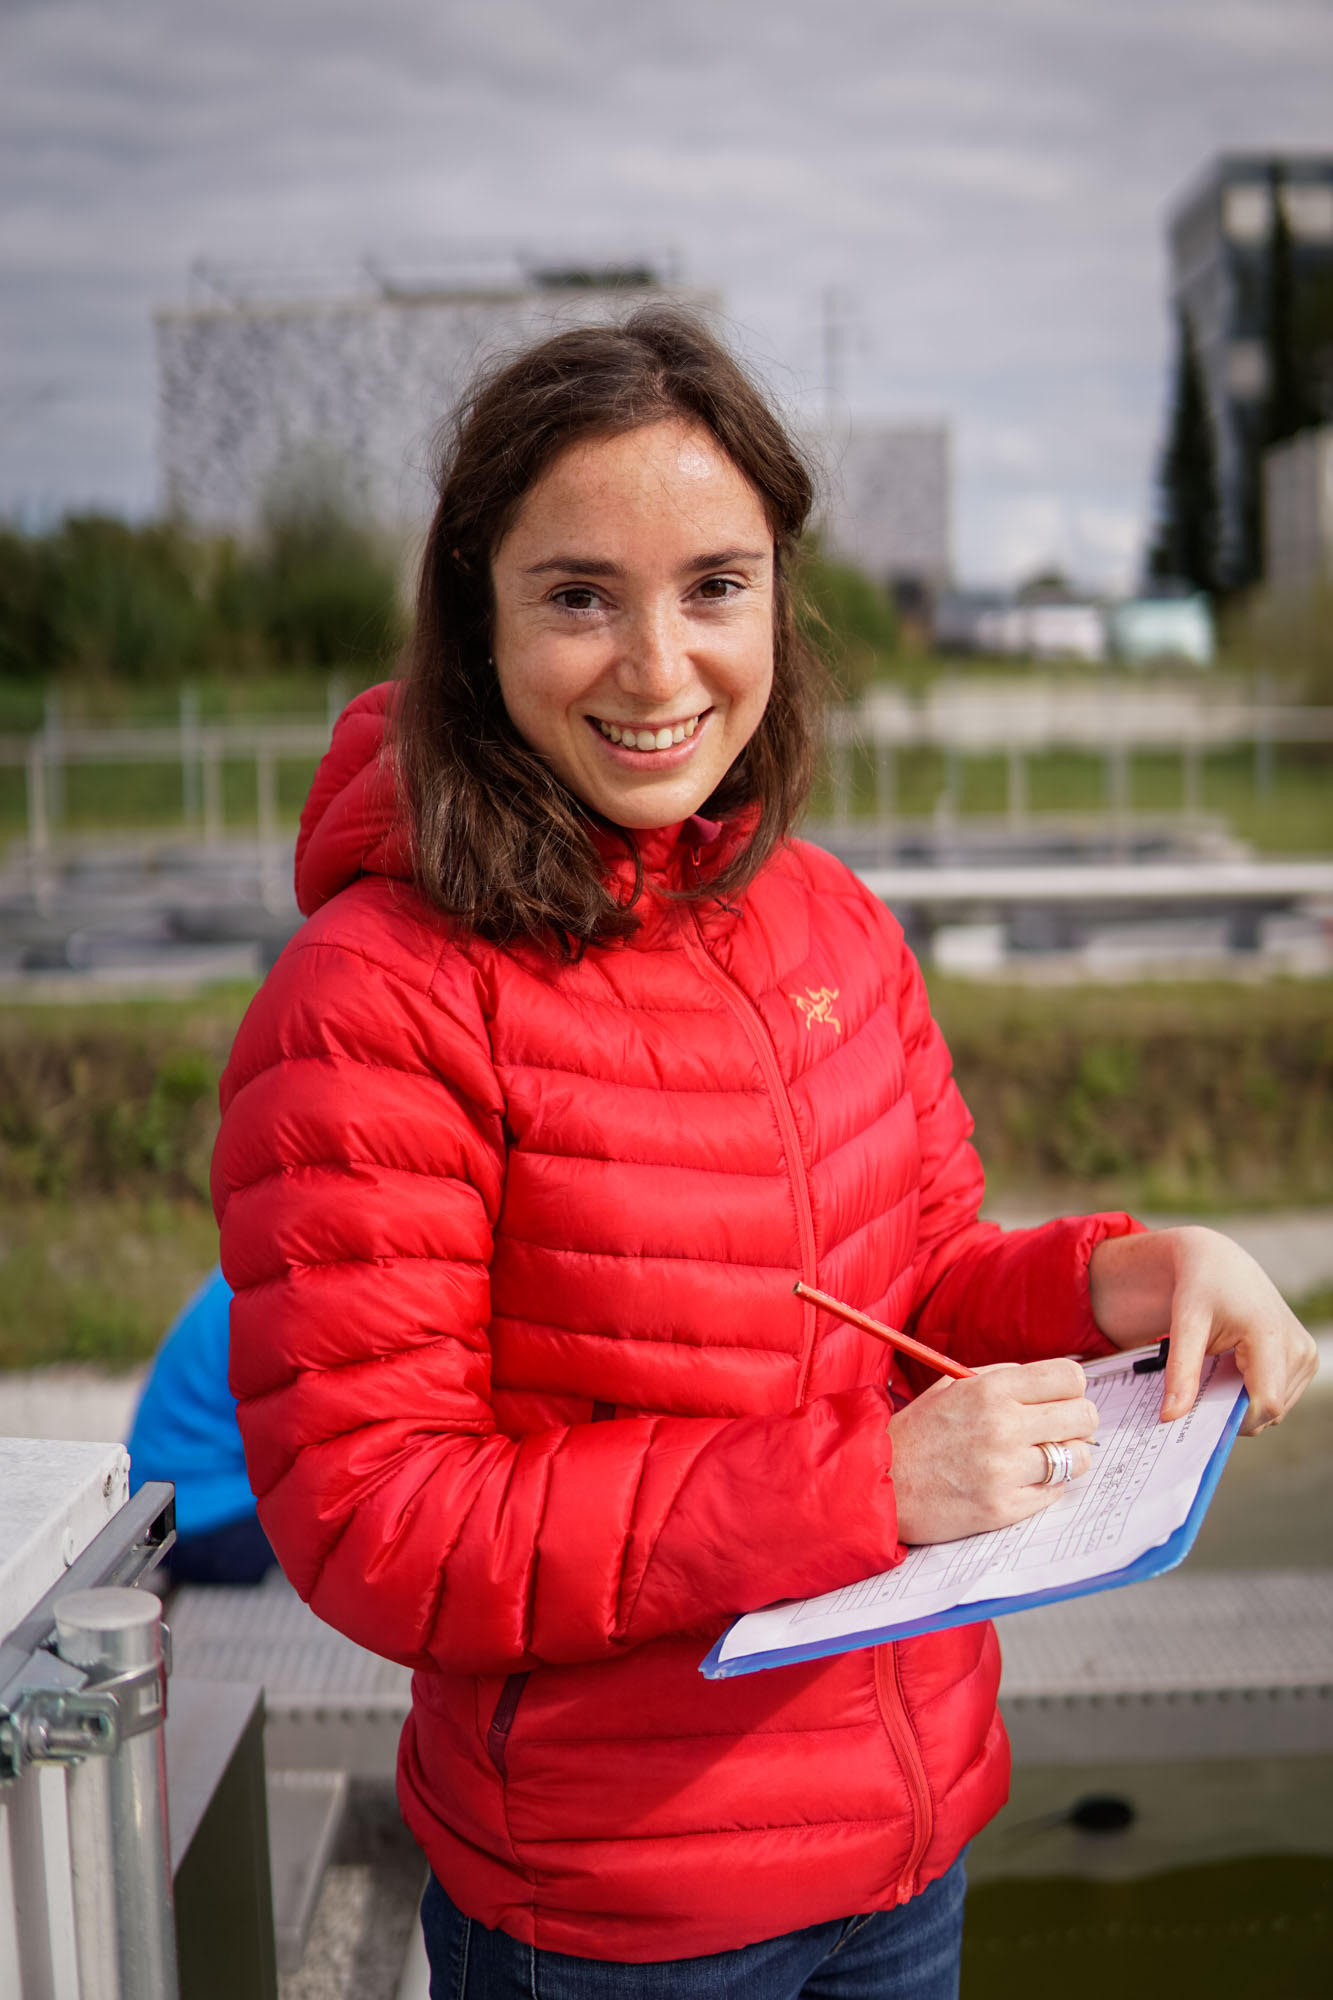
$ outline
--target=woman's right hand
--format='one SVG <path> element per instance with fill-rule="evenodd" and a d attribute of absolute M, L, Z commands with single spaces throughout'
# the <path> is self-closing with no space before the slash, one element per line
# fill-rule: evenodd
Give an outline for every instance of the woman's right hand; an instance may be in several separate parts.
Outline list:
<path fill-rule="evenodd" d="M 1011 1524 L 1050 1506 L 1065 1491 L 1063 1483 L 1043 1484 L 1048 1467 L 1041 1443 L 1069 1443 L 1075 1478 L 1089 1470 L 1099 1413 L 1086 1397 L 1084 1372 L 1078 1362 L 1064 1358 L 988 1367 L 967 1380 L 942 1379 L 893 1416 L 890 1422 L 899 1539 L 910 1545 L 948 1541 Z"/>

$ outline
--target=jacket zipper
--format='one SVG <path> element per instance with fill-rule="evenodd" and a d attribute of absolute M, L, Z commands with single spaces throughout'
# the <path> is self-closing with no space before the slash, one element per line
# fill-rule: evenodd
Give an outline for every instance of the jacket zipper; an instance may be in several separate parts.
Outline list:
<path fill-rule="evenodd" d="M 487 1732 L 487 1750 L 502 1780 L 507 1779 L 507 1744 L 518 1705 L 528 1678 L 528 1671 L 511 1673 L 506 1677 Z"/>
<path fill-rule="evenodd" d="M 715 960 L 703 937 L 697 912 L 691 912 L 694 932 L 684 931 L 686 947 L 712 984 L 721 992 L 745 1031 L 762 1070 L 776 1114 L 796 1207 L 801 1277 L 805 1283 L 815 1284 L 818 1274 L 813 1210 L 795 1116 L 769 1031 L 752 1000 Z M 803 1404 L 812 1365 L 815 1333 L 815 1308 L 804 1304 L 803 1345 L 795 1405 Z"/>
<path fill-rule="evenodd" d="M 914 1836 L 897 1884 L 897 1900 L 900 1905 L 910 1899 L 916 1874 L 934 1832 L 934 1807 L 918 1736 L 907 1710 L 901 1683 L 898 1646 L 886 1643 L 873 1650 L 876 1693 L 887 1734 L 907 1782 L 912 1801 Z"/>
<path fill-rule="evenodd" d="M 728 1003 L 746 1031 L 767 1083 L 779 1123 L 797 1210 L 802 1278 L 814 1283 L 817 1273 L 813 1212 L 795 1116 L 768 1029 L 750 997 L 715 961 L 704 940 L 697 913 L 692 912 L 694 933 L 685 932 L 687 949 Z M 876 1694 L 887 1735 L 908 1785 L 913 1811 L 913 1840 L 897 1884 L 898 1903 L 909 1901 L 915 1876 L 934 1831 L 934 1807 L 918 1736 L 909 1715 L 901 1685 L 897 1646 L 887 1645 L 873 1649 Z M 804 1346 L 796 1403 L 803 1402 L 813 1359 L 814 1310 L 808 1307 Z"/>
<path fill-rule="evenodd" d="M 514 1720 L 530 1671 L 526 1670 L 507 1675 L 486 1733 L 487 1750 L 502 1780 L 507 1780 L 507 1745 Z M 615 1405 L 608 1401 L 595 1401 L 590 1421 L 596 1422 L 612 1420 L 615 1414 Z"/>

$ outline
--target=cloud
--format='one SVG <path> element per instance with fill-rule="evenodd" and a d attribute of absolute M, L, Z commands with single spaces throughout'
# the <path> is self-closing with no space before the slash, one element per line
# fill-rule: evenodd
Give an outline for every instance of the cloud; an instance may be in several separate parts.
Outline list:
<path fill-rule="evenodd" d="M 847 400 L 869 414 L 944 413 L 958 429 L 960 544 L 968 562 L 994 575 L 1048 533 L 1100 563 L 1121 543 L 1078 522 L 1146 516 L 1168 358 L 1162 231 L 1165 206 L 1218 149 L 1325 143 L 1333 61 L 1325 5 L 1295 0 L 1128 0 L 1101 9 L 1070 0 L 898 0 L 889 8 L 852 0 L 675 0 L 669 9 L 631 9 L 603 0 L 385 0 L 372 13 L 348 0 L 121 1 L 114 10 L 87 0 L 8 1 L 0 18 L 0 246 L 0 510 L 46 495 L 150 506 L 154 489 L 151 310 L 181 298 L 195 256 L 351 267 L 362 254 L 413 238 L 564 247 L 676 243 L 691 277 L 723 290 L 750 352 L 811 406 L 822 391 L 821 294 L 838 285 L 854 305 L 844 367 Z M 57 383 L 35 423 L 5 418 L 34 383 Z"/>

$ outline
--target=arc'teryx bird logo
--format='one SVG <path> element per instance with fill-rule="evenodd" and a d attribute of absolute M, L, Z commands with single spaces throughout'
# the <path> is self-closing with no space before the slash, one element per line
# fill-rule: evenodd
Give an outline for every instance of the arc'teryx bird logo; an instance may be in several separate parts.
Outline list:
<path fill-rule="evenodd" d="M 807 989 L 805 995 L 794 993 L 788 994 L 804 1019 L 807 1033 L 817 1024 L 830 1027 L 837 1033 L 841 1034 L 841 1023 L 832 1010 L 832 1003 L 839 998 L 839 990 L 822 987 L 818 989 Z"/>

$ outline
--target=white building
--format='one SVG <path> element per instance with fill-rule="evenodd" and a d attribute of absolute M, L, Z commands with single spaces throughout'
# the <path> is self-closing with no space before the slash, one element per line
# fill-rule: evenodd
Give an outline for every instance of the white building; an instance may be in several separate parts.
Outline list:
<path fill-rule="evenodd" d="M 1204 592 L 1186 595 L 1125 599 L 1110 607 L 1107 620 L 1111 647 L 1116 658 L 1132 666 L 1150 666 L 1161 663 L 1180 663 L 1201 667 L 1211 666 L 1215 655 L 1215 631 L 1210 601 Z"/>
<path fill-rule="evenodd" d="M 333 296 L 298 296 L 299 278 L 282 291 L 223 281 L 217 303 L 159 312 L 156 323 L 160 400 L 160 451 L 166 508 L 201 529 L 250 535 L 260 528 L 266 509 L 309 493 L 332 494 L 358 514 L 394 533 L 421 528 L 430 513 L 432 438 L 478 365 L 559 328 L 622 317 L 637 304 L 671 297 L 708 314 L 719 306 L 714 293 L 661 284 L 647 268 L 534 270 L 516 267 L 485 284 L 364 281 L 360 290 Z"/>
<path fill-rule="evenodd" d="M 1300 433 L 1269 451 L 1264 458 L 1264 580 L 1275 589 L 1292 595 L 1311 590 L 1319 582 L 1333 581 L 1333 424 Z"/>
<path fill-rule="evenodd" d="M 951 570 L 951 486 L 949 429 L 944 423 L 878 424 L 850 421 L 811 440 L 828 485 L 821 520 L 828 549 L 897 593 L 916 591 L 931 600 L 947 584 Z"/>

